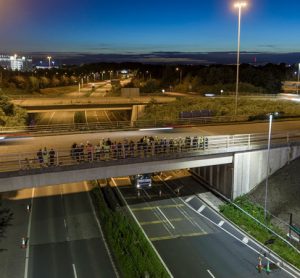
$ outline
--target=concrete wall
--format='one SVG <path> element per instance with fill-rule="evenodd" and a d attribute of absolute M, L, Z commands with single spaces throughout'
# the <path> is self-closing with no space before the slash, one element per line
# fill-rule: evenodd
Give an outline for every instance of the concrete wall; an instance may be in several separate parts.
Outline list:
<path fill-rule="evenodd" d="M 133 105 L 132 110 L 131 118 L 131 122 L 136 121 L 140 118 L 143 113 L 145 109 L 145 105 Z"/>
<path fill-rule="evenodd" d="M 234 170 L 233 189 L 232 199 L 237 197 L 247 193 L 253 189 L 257 185 L 266 179 L 267 173 L 267 150 L 260 150 L 251 152 L 235 153 L 234 156 Z M 273 149 L 270 150 L 270 175 L 274 173 L 281 168 L 291 161 L 300 156 L 300 146 L 295 146 L 293 147 L 285 147 Z"/>
<path fill-rule="evenodd" d="M 172 170 L 181 169 L 203 167 L 210 165 L 215 165 L 232 163 L 233 159 L 233 155 L 229 154 L 227 155 L 211 155 L 195 157 L 181 158 L 171 160 L 153 161 L 145 161 L 130 163 L 125 161 L 119 164 L 117 162 L 111 161 L 108 163 L 88 164 L 84 164 L 73 166 L 64 166 L 53 168 L 30 170 L 23 173 L 10 173 L 11 177 L 0 177 L 0 192 L 11 191 L 25 188 L 59 184 L 84 181 L 97 179 L 101 179 L 115 177 L 119 177 L 144 173 L 149 173 Z M 31 175 L 29 171 L 32 171 Z"/>
<path fill-rule="evenodd" d="M 227 164 L 223 165 L 216 165 L 192 169 L 193 172 L 207 182 L 211 187 L 227 197 L 230 198 L 232 197 L 232 190 L 233 168 L 233 164 Z"/>
<path fill-rule="evenodd" d="M 130 98 L 131 97 L 139 97 L 140 95 L 140 89 L 138 88 L 121 88 L 121 96 L 124 97 Z"/>

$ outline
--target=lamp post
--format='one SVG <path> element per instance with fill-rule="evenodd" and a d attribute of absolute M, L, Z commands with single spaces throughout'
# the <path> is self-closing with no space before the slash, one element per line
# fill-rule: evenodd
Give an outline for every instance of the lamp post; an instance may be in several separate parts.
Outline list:
<path fill-rule="evenodd" d="M 234 4 L 234 7 L 238 9 L 238 38 L 237 57 L 237 66 L 236 81 L 236 85 L 235 104 L 235 117 L 237 114 L 238 94 L 239 88 L 239 75 L 240 57 L 240 40 L 241 22 L 242 8 L 246 7 L 247 5 L 247 3 L 242 1 L 239 1 Z"/>
<path fill-rule="evenodd" d="M 179 71 L 180 77 L 180 85 L 182 81 L 182 69 L 181 69 L 177 67 L 176 70 L 177 71 Z"/>
<path fill-rule="evenodd" d="M 299 93 L 299 84 L 300 70 L 300 63 L 298 63 L 298 73 L 297 86 L 297 96 Z"/>
<path fill-rule="evenodd" d="M 269 174 L 270 152 L 271 138 L 272 126 L 273 114 L 269 114 L 269 125 L 268 142 L 267 160 L 267 173 L 266 177 L 265 192 L 265 196 L 264 213 L 264 217 L 266 221 L 267 215 L 267 208 L 268 190 L 268 186 Z"/>
<path fill-rule="evenodd" d="M 50 56 L 47 57 L 48 61 L 48 67 L 50 70 L 51 65 L 51 61 L 52 57 Z"/>

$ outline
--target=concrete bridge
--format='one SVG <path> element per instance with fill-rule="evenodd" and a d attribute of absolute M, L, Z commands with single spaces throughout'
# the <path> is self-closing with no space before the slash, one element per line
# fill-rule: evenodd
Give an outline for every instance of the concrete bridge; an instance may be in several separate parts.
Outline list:
<path fill-rule="evenodd" d="M 159 150 L 153 144 L 142 148 L 136 146 L 130 153 L 123 150 L 119 153 L 108 152 L 98 156 L 94 153 L 84 156 L 83 160 L 70 156 L 70 150 L 57 150 L 55 156 L 46 166 L 38 161 L 35 153 L 13 154 L 0 156 L 0 191 L 10 191 L 24 188 L 75 182 L 88 180 L 127 176 L 143 173 L 149 173 L 188 168 L 202 177 L 214 188 L 226 196 L 232 199 L 248 192 L 267 177 L 267 134 L 247 134 L 245 135 L 213 136 L 204 137 L 206 144 L 198 142 L 174 147 L 169 146 Z M 300 133 L 280 134 L 272 134 L 270 155 L 269 174 L 273 173 L 294 159 L 300 156 Z"/>

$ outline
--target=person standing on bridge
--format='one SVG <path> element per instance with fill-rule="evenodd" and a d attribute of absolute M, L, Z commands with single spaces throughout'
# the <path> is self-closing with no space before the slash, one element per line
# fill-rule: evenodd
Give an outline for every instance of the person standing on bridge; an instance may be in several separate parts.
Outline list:
<path fill-rule="evenodd" d="M 37 152 L 37 157 L 40 167 L 43 167 L 43 154 L 42 149 L 38 149 L 40 150 Z"/>
<path fill-rule="evenodd" d="M 42 153 L 43 163 L 44 166 L 48 166 L 48 162 L 49 156 L 48 151 L 46 147 L 44 147 L 44 149 Z"/>
<path fill-rule="evenodd" d="M 49 160 L 50 166 L 54 166 L 55 156 L 55 152 L 53 148 L 51 148 L 49 152 Z"/>

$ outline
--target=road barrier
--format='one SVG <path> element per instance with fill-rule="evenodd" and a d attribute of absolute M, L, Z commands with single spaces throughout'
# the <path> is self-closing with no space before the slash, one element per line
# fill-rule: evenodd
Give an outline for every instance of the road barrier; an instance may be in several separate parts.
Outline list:
<path fill-rule="evenodd" d="M 136 141 L 123 140 L 123 142 L 113 143 L 110 145 L 97 142 L 94 146 L 90 145 L 85 146 L 79 145 L 73 148 L 65 149 L 56 149 L 50 155 L 50 148 L 45 156 L 39 150 L 32 152 L 5 154 L 0 155 L 0 172 L 24 171 L 28 171 L 32 169 L 42 169 L 74 165 L 82 165 L 84 164 L 91 165 L 95 163 L 105 163 L 111 161 L 119 161 L 131 163 L 141 162 L 146 159 L 148 161 L 155 161 L 169 159 L 175 159 L 187 157 L 244 151 L 262 149 L 266 149 L 268 141 L 268 134 L 244 134 L 242 135 L 206 136 L 188 136 L 184 138 L 154 138 L 146 137 L 142 140 Z M 300 132 L 294 132 L 292 133 L 272 133 L 272 148 L 283 146 L 300 145 Z"/>

